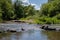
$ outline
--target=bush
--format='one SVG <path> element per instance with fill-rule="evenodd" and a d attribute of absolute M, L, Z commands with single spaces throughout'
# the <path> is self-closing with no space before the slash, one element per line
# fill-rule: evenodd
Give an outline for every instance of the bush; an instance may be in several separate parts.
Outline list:
<path fill-rule="evenodd" d="M 38 23 L 42 24 L 40 23 L 47 24 L 59 24 L 60 22 L 60 20 L 59 20 L 55 17 L 50 18 L 52 17 L 42 16 L 44 17 L 40 17 L 40 19 L 37 19 L 40 21 Z"/>

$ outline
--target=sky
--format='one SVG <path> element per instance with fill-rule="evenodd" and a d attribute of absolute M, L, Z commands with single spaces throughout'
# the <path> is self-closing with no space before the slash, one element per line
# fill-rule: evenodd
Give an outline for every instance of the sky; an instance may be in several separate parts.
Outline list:
<path fill-rule="evenodd" d="M 47 3 L 48 0 L 22 0 L 23 3 L 27 3 L 24 5 L 27 5 L 32 4 L 30 5 L 35 6 L 35 9 L 39 10 L 41 6 L 43 3 Z"/>
<path fill-rule="evenodd" d="M 35 9 L 38 10 L 39 10 L 41 6 L 43 3 L 47 3 L 48 0 L 23 0 L 21 1 L 25 4 L 23 5 L 27 5 L 32 4 L 30 5 L 35 6 Z M 15 0 L 13 0 L 13 1 L 14 1 Z"/>

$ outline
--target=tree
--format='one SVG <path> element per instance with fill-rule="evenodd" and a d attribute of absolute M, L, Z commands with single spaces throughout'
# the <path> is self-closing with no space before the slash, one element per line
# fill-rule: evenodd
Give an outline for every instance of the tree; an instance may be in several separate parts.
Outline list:
<path fill-rule="evenodd" d="M 3 13 L 2 11 L 2 16 L 3 20 L 10 20 L 13 15 L 13 12 L 11 3 L 8 2 L 10 1 L 3 0 L 3 2 L 2 2 L 1 6 Z"/>
<path fill-rule="evenodd" d="M 50 2 L 43 5 L 41 9 L 41 14 L 51 17 L 55 16 L 60 13 L 60 1 L 59 0 L 55 0 L 52 2 Z"/>
<path fill-rule="evenodd" d="M 2 21 L 2 13 L 1 4 L 0 7 L 0 21 Z"/>
<path fill-rule="evenodd" d="M 48 0 L 48 2 L 51 2 L 55 0 L 53 0 Z"/>
<path fill-rule="evenodd" d="M 16 17 L 14 18 L 17 19 L 21 19 L 19 18 L 23 17 L 23 8 L 22 4 L 21 6 L 22 2 L 18 0 L 16 0 L 14 4 L 14 12 Z"/>
<path fill-rule="evenodd" d="M 35 15 L 35 10 L 34 6 L 30 5 L 26 6 L 25 5 L 24 12 L 26 16 L 31 16 Z"/>

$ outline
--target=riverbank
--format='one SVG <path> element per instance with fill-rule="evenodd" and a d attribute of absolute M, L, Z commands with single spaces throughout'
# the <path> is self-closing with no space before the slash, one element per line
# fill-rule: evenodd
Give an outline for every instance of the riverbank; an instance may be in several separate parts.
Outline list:
<path fill-rule="evenodd" d="M 48 24 L 50 25 L 46 24 L 44 25 L 42 24 L 35 24 L 40 26 L 35 28 L 42 29 L 52 31 L 60 31 L 60 24 Z M 16 24 L 14 25 L 23 24 L 21 25 L 26 24 L 28 24 L 29 25 L 32 24 L 31 25 L 34 24 L 32 20 L 13 20 L 9 21 L 6 21 L 2 23 L 0 23 L 1 24 L 6 25 L 6 23 L 8 27 L 11 23 L 13 25 Z M 16 32 L 14 28 L 13 27 L 14 31 L 13 29 L 12 31 Z M 7 30 L 10 31 L 12 30 Z M 31 27 L 30 29 L 32 29 Z M 30 22 L 31 22 L 32 23 L 30 23 Z M 28 25 L 25 25 L 26 26 Z M 6 27 L 6 26 L 5 25 L 5 27 Z M 28 26 L 28 27 L 29 27 L 30 26 Z M 33 26 L 32 25 L 32 27 L 33 27 Z M 23 29 L 23 28 L 22 27 L 22 29 Z M 26 29 L 27 28 L 25 28 L 25 29 Z"/>
<path fill-rule="evenodd" d="M 8 21 L 4 21 L 0 22 L 1 23 L 11 23 L 9 24 L 14 23 L 27 23 L 34 24 L 34 21 L 32 20 L 10 20 Z"/>
<path fill-rule="evenodd" d="M 4 24 L 0 24 L 0 33 L 5 32 L 20 32 L 32 30 L 40 30 L 39 25 L 35 24 L 22 23 L 11 23 L 13 24 L 8 23 L 10 24 L 6 23 Z"/>

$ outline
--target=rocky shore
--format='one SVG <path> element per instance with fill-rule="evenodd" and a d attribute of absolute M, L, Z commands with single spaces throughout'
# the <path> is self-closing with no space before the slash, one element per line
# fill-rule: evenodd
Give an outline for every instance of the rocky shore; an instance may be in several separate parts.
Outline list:
<path fill-rule="evenodd" d="M 54 31 L 60 31 L 60 25 L 42 25 L 40 28 L 45 30 Z"/>
<path fill-rule="evenodd" d="M 31 24 L 27 23 L 24 21 L 12 20 L 14 21 L 8 21 L 4 23 L 0 23 L 0 33 L 5 32 L 19 32 L 29 30 L 34 29 L 32 30 L 38 29 L 36 30 L 40 30 L 40 28 L 44 30 L 55 31 L 60 31 L 60 24 L 58 25 L 54 24 L 56 25 L 45 25 L 47 24 L 43 25 L 39 25 L 39 27 L 35 27 L 31 26 L 35 24 L 33 24 L 29 25 Z M 27 26 L 27 27 L 26 28 L 26 26 Z M 29 27 L 30 26 L 32 27 Z"/>
<path fill-rule="evenodd" d="M 5 32 L 22 32 L 32 30 L 40 30 L 40 29 L 37 24 L 32 24 L 24 23 L 20 23 L 16 24 L 18 23 L 11 23 L 13 24 L 8 23 L 10 24 L 6 23 L 4 24 L 0 24 L 0 33 Z"/>

